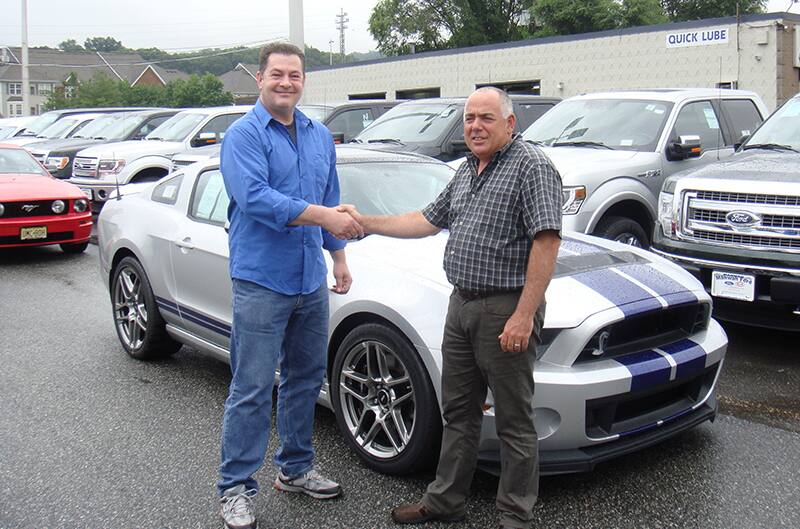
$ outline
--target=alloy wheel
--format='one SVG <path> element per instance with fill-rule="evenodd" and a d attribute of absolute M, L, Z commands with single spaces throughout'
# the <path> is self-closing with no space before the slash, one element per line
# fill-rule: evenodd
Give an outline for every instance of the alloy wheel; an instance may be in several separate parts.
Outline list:
<path fill-rule="evenodd" d="M 122 339 L 127 347 L 132 350 L 140 348 L 146 336 L 147 324 L 147 311 L 142 286 L 142 282 L 136 270 L 128 266 L 119 269 L 113 298 L 115 323 Z"/>

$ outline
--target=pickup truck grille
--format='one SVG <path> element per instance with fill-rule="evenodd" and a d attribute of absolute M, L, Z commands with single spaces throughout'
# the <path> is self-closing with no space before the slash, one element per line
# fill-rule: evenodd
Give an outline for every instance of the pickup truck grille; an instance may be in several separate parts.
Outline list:
<path fill-rule="evenodd" d="M 681 235 L 684 239 L 724 246 L 754 249 L 766 249 L 793 252 L 800 252 L 800 196 L 698 190 L 684 192 L 684 211 L 681 221 Z M 729 214 L 737 211 L 738 216 L 751 221 L 738 224 L 731 222 Z"/>
<path fill-rule="evenodd" d="M 93 177 L 96 178 L 97 174 L 98 159 L 94 158 L 89 158 L 75 157 L 73 164 L 73 176 Z"/>

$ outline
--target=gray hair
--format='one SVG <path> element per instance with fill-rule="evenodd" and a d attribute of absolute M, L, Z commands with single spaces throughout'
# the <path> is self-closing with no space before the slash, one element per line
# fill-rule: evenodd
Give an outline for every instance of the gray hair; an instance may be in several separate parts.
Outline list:
<path fill-rule="evenodd" d="M 475 92 L 483 92 L 496 93 L 499 99 L 502 117 L 507 119 L 513 112 L 513 104 L 508 94 L 502 89 L 492 86 L 484 86 L 475 90 Z"/>

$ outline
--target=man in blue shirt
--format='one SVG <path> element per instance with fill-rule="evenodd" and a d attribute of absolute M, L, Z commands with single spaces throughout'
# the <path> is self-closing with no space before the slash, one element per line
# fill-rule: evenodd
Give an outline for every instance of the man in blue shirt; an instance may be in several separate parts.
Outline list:
<path fill-rule="evenodd" d="M 232 376 L 222 427 L 220 479 L 217 484 L 223 520 L 229 529 L 252 529 L 257 527 L 251 501 L 259 487 L 252 475 L 263 465 L 268 443 L 275 367 L 281 368 L 277 406 L 277 425 L 281 442 L 273 460 L 280 470 L 273 486 L 280 491 L 302 492 L 320 500 L 340 495 L 340 485 L 320 475 L 313 467 L 314 451 L 311 442 L 315 404 L 325 375 L 329 316 L 326 265 L 322 249 L 330 251 L 336 284 L 331 290 L 345 295 L 352 281 L 346 261 L 343 239 L 364 236 L 361 227 L 346 213 L 336 210 L 340 198 L 332 136 L 322 123 L 311 120 L 295 108 L 304 88 L 304 55 L 300 49 L 287 43 L 272 43 L 261 49 L 257 79 L 260 95 L 253 109 L 229 128 L 222 146 L 221 169 L 230 200 L 229 221 L 230 270 L 233 286 L 233 320 L 230 351 Z"/>

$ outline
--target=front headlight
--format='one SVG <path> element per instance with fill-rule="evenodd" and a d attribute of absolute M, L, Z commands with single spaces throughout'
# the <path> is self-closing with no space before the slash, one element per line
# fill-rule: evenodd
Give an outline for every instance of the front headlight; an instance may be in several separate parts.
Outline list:
<path fill-rule="evenodd" d="M 64 212 L 66 206 L 63 200 L 56 200 L 51 204 L 51 208 L 54 214 L 60 214 Z"/>
<path fill-rule="evenodd" d="M 61 170 L 65 168 L 69 163 L 70 159 L 66 156 L 48 156 L 45 163 L 46 168 L 50 170 Z"/>
<path fill-rule="evenodd" d="M 662 191 L 659 195 L 659 219 L 664 235 L 669 238 L 675 238 L 677 231 L 677 220 L 676 211 L 673 204 L 674 198 L 674 194 Z"/>
<path fill-rule="evenodd" d="M 577 214 L 586 197 L 586 190 L 585 186 L 575 186 L 571 187 L 562 187 L 562 214 L 567 215 Z"/>
<path fill-rule="evenodd" d="M 86 212 L 88 208 L 88 201 L 85 199 L 79 199 L 74 201 L 74 208 L 75 212 L 80 213 Z"/>
<path fill-rule="evenodd" d="M 100 159 L 98 166 L 98 175 L 111 174 L 117 174 L 122 170 L 125 165 L 125 160 L 107 159 Z"/>
<path fill-rule="evenodd" d="M 5 209 L 3 204 L 0 204 L 0 215 L 1 217 L 4 213 L 4 209 Z"/>

